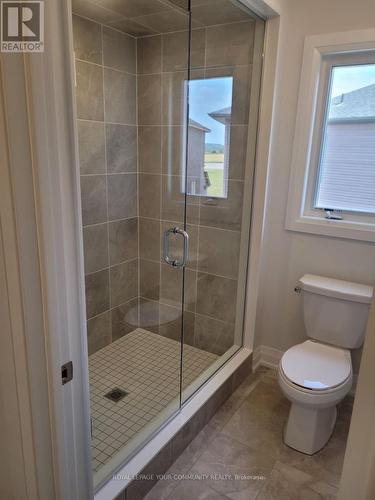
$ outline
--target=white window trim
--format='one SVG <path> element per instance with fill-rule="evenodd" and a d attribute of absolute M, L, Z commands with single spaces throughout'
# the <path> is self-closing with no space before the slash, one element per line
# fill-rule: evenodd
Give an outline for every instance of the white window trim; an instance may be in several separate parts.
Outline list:
<path fill-rule="evenodd" d="M 322 106 L 317 100 L 323 96 L 320 88 L 324 74 L 330 64 L 323 64 L 323 58 L 328 55 L 336 56 L 367 50 L 375 50 L 375 29 L 319 35 L 307 37 L 305 41 L 299 92 L 296 125 L 295 130 L 286 222 L 286 230 L 311 233 L 321 235 L 375 242 L 375 218 L 366 216 L 337 221 L 325 219 L 320 210 L 307 210 L 306 196 L 311 195 L 308 191 L 310 175 L 315 175 L 310 168 L 314 152 L 313 145 L 318 143 L 314 140 L 315 124 L 321 120 Z"/>

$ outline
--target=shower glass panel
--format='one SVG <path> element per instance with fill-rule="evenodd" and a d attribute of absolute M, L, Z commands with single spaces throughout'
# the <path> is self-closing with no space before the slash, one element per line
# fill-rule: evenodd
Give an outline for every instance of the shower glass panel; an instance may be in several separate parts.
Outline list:
<path fill-rule="evenodd" d="M 238 1 L 216 1 L 214 6 L 204 2 L 191 2 L 192 27 L 190 45 L 190 77 L 187 86 L 188 101 L 187 134 L 187 155 L 184 178 L 187 198 L 185 217 L 185 226 L 191 241 L 191 258 L 185 270 L 184 288 L 185 300 L 184 306 L 182 402 L 188 398 L 242 346 L 244 309 L 254 161 L 251 155 L 251 148 L 255 149 L 257 117 L 264 31 L 264 22 L 255 16 Z M 190 383 L 190 351 L 193 347 L 197 353 L 194 381 Z"/>
<path fill-rule="evenodd" d="M 151 0 L 122 2 L 86 1 L 72 0 L 79 158 L 80 163 L 86 294 L 86 305 L 91 409 L 92 459 L 95 487 L 99 485 L 144 444 L 159 427 L 180 408 L 182 311 L 182 270 L 164 263 L 162 243 L 164 230 L 183 225 L 185 195 L 172 187 L 178 186 L 174 156 L 184 151 L 186 103 L 181 97 L 189 69 L 189 13 L 172 3 Z M 180 252 L 181 236 L 170 232 L 169 251 L 172 258 Z M 176 44 L 171 32 L 178 32 Z"/>
<path fill-rule="evenodd" d="M 95 487 L 99 486 L 125 462 L 172 416 L 179 411 L 182 403 L 242 345 L 242 334 L 253 164 L 247 153 L 249 137 L 255 138 L 257 106 L 249 106 L 254 86 L 254 63 L 260 67 L 255 33 L 260 22 L 238 2 L 229 0 L 202 0 L 191 2 L 162 0 L 111 2 L 103 0 L 72 0 L 74 48 L 76 75 L 76 107 L 81 187 L 91 411 L 92 459 Z"/>

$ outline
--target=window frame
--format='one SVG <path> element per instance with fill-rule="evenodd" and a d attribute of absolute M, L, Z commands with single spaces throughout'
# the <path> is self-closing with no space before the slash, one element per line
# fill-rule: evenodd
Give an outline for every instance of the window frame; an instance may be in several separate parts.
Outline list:
<path fill-rule="evenodd" d="M 375 242 L 375 214 L 367 214 L 358 212 L 344 211 L 340 212 L 342 220 L 327 219 L 325 210 L 314 207 L 314 200 L 319 173 L 325 121 L 329 103 L 327 98 L 330 90 L 331 78 L 331 71 L 334 66 L 346 65 L 375 64 L 375 30 L 363 30 L 361 31 L 340 33 L 307 37 L 305 43 L 298 102 L 296 126 L 295 130 L 286 222 L 285 226 L 287 230 L 311 233 L 334 237 L 347 238 Z"/>

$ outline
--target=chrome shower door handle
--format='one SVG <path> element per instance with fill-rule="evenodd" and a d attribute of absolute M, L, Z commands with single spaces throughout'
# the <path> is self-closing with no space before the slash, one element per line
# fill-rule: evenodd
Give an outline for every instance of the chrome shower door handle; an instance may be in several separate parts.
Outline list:
<path fill-rule="evenodd" d="M 189 242 L 189 236 L 187 232 L 182 229 L 178 227 L 175 227 L 168 229 L 164 232 L 163 245 L 163 258 L 165 262 L 173 267 L 177 267 L 180 268 L 185 267 L 188 258 Z M 184 241 L 183 244 L 183 255 L 181 260 L 171 258 L 169 254 L 169 239 L 171 234 L 178 234 L 182 236 Z"/>

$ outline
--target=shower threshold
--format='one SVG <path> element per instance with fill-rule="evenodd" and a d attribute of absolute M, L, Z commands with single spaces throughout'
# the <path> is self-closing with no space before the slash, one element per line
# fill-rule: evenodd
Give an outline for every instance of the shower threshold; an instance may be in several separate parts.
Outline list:
<path fill-rule="evenodd" d="M 179 408 L 181 342 L 138 328 L 95 353 L 89 359 L 91 417 L 92 421 L 92 459 L 93 471 L 101 476 L 100 470 L 111 462 L 113 458 L 121 452 L 122 457 L 126 449 L 138 446 L 147 436 L 150 427 L 159 426 L 165 416 L 170 416 Z M 184 345 L 183 354 L 183 387 L 185 393 L 200 377 L 219 357 L 213 354 L 188 345 Z M 125 391 L 126 397 L 115 401 L 105 396 L 113 390 Z"/>

